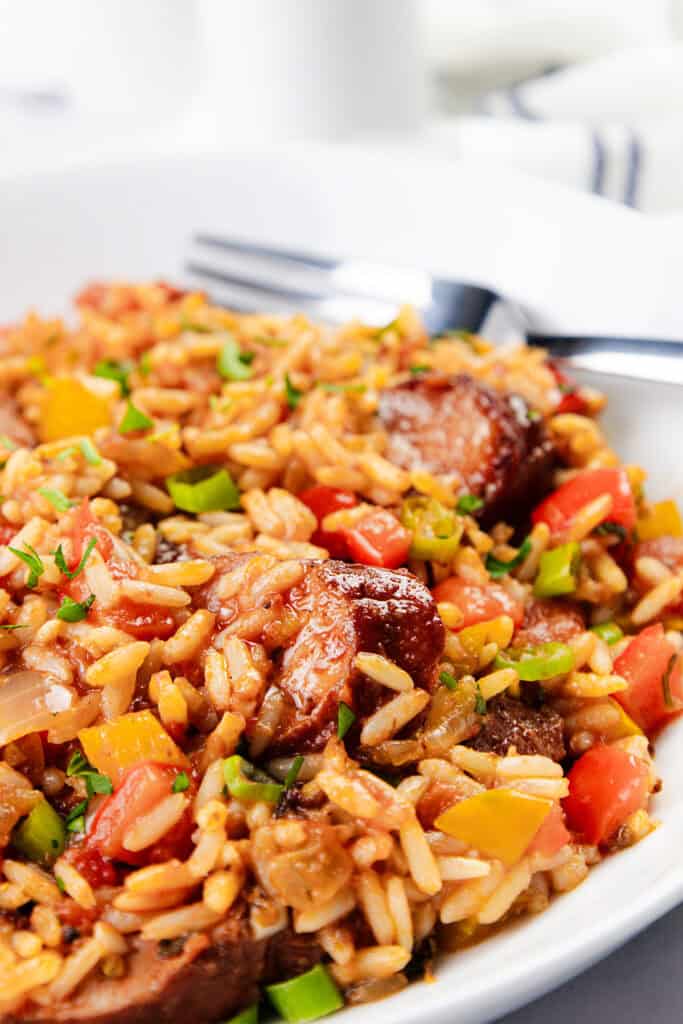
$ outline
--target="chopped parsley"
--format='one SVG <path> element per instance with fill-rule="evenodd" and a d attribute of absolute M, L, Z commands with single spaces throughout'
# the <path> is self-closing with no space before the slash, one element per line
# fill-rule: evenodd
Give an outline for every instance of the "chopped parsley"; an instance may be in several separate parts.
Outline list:
<path fill-rule="evenodd" d="M 448 689 L 452 691 L 455 690 L 458 684 L 458 679 L 449 672 L 444 670 L 439 673 L 439 681 Z"/>
<path fill-rule="evenodd" d="M 71 580 L 77 577 L 83 570 L 89 557 L 97 542 L 96 537 L 91 537 L 83 553 L 79 563 L 75 570 L 71 571 L 67 567 L 61 544 L 58 547 L 54 553 L 55 563 L 62 574 L 66 576 Z"/>
<path fill-rule="evenodd" d="M 140 358 L 138 367 L 140 374 L 144 377 L 148 377 L 152 369 L 151 363 L 151 359 L 149 351 L 145 351 Z"/>
<path fill-rule="evenodd" d="M 287 373 L 284 378 L 285 388 L 285 393 L 287 404 L 291 410 L 296 409 L 300 402 L 303 395 L 303 391 L 295 387 L 292 383 L 289 374 Z"/>
<path fill-rule="evenodd" d="M 241 351 L 236 341 L 232 336 L 228 335 L 227 339 L 217 355 L 216 364 L 218 372 L 222 378 L 235 381 L 242 381 L 250 379 L 253 372 L 250 365 L 254 357 L 253 353 Z"/>
<path fill-rule="evenodd" d="M 68 777 L 76 777 L 85 779 L 87 793 L 89 798 L 97 794 L 108 795 L 113 792 L 113 785 L 109 777 L 96 771 L 89 763 L 81 751 L 77 750 L 72 755 L 67 765 L 66 773 Z M 87 800 L 84 805 L 87 809 Z"/>
<path fill-rule="evenodd" d="M 127 396 L 130 392 L 128 381 L 129 376 L 133 368 L 132 364 L 125 362 L 121 362 L 105 359 L 98 362 L 94 368 L 93 372 L 94 376 L 112 380 L 118 383 L 122 396 Z"/>
<path fill-rule="evenodd" d="M 531 540 L 527 537 L 518 550 L 517 554 L 510 561 L 505 562 L 497 558 L 490 553 L 486 556 L 486 567 L 492 578 L 497 579 L 505 575 L 520 565 L 531 551 Z"/>
<path fill-rule="evenodd" d="M 91 593 L 85 601 L 81 602 L 77 602 L 67 595 L 63 597 L 62 602 L 56 613 L 56 617 L 63 621 L 75 623 L 81 621 L 87 617 L 88 612 L 95 600 L 95 595 Z"/>
<path fill-rule="evenodd" d="M 69 812 L 66 818 L 66 829 L 71 832 L 78 833 L 85 832 L 85 816 L 88 806 L 88 800 L 83 800 L 75 805 Z"/>
<path fill-rule="evenodd" d="M 627 532 L 624 527 L 617 523 L 607 520 L 596 527 L 594 531 L 595 535 L 615 535 L 622 541 L 626 540 L 627 536 Z"/>
<path fill-rule="evenodd" d="M 187 772 L 181 771 L 176 775 L 171 788 L 173 793 L 181 793 L 187 790 L 191 784 Z"/>
<path fill-rule="evenodd" d="M 483 715 L 487 714 L 487 707 L 486 702 L 482 694 L 478 683 L 477 683 L 474 709 L 476 714 Z"/>
<path fill-rule="evenodd" d="M 338 712 L 338 719 L 337 734 L 339 739 L 343 739 L 355 721 L 356 716 L 352 709 L 343 701 L 339 703 Z"/>
<path fill-rule="evenodd" d="M 80 449 L 87 463 L 91 465 L 99 465 L 102 463 L 102 459 L 92 441 L 88 438 L 83 438 L 80 442 Z"/>
<path fill-rule="evenodd" d="M 151 428 L 154 424 L 152 420 L 140 410 L 129 400 L 127 404 L 126 412 L 118 428 L 120 434 L 125 434 Z"/>
<path fill-rule="evenodd" d="M 43 575 L 45 567 L 40 557 L 33 547 L 25 542 L 24 547 L 28 550 L 22 551 L 10 546 L 9 549 L 12 553 L 27 565 L 30 571 L 26 586 L 31 590 L 37 586 L 39 577 Z"/>
<path fill-rule="evenodd" d="M 38 493 L 46 499 L 53 507 L 58 512 L 62 513 L 67 511 L 76 503 L 70 499 L 59 489 L 43 487 L 38 489 Z"/>
<path fill-rule="evenodd" d="M 459 497 L 456 507 L 457 514 L 468 515 L 479 510 L 483 507 L 484 503 L 483 499 L 473 494 L 466 494 Z"/>
<path fill-rule="evenodd" d="M 286 774 L 284 782 L 284 791 L 289 790 L 295 783 L 298 777 L 304 762 L 304 757 L 301 755 L 297 755 L 292 762 L 292 763 Z"/>
<path fill-rule="evenodd" d="M 409 372 L 413 375 L 417 375 L 428 372 L 433 368 L 427 364 L 416 364 L 409 367 Z"/>

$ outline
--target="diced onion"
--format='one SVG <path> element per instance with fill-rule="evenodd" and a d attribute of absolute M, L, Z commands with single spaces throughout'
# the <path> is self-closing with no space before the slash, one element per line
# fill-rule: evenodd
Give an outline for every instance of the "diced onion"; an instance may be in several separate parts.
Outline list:
<path fill-rule="evenodd" d="M 35 671 L 28 670 L 16 672 L 0 678 L 0 747 L 23 736 L 36 732 L 54 728 L 62 713 L 70 711 L 77 697 L 74 690 Z"/>

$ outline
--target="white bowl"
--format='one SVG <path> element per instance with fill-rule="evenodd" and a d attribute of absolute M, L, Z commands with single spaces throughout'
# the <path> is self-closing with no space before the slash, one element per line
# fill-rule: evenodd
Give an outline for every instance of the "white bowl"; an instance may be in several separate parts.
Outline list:
<path fill-rule="evenodd" d="M 490 169 L 344 149 L 302 148 L 219 157 L 166 157 L 80 167 L 4 180 L 0 195 L 0 323 L 32 306 L 46 312 L 60 311 L 83 282 L 104 277 L 181 279 L 191 233 L 200 229 L 423 266 L 493 286 L 532 308 L 548 330 L 683 336 L 683 318 L 678 301 L 677 264 L 655 249 L 651 225 L 633 212 Z M 663 826 L 641 844 L 602 863 L 577 890 L 558 899 L 541 916 L 523 920 L 476 947 L 443 960 L 433 985 L 415 984 L 389 1000 L 344 1012 L 359 1024 L 482 1022 L 516 1007 L 568 978 L 630 937 L 683 898 L 683 871 L 679 852 L 683 838 L 683 793 L 675 783 L 683 773 L 682 724 L 675 724 L 658 743 L 658 764 L 666 783 L 654 806 Z M 683 468 L 675 440 L 683 426 L 680 388 L 605 378 L 611 405 L 606 421 L 612 442 L 626 459 L 643 463 L 651 470 L 653 495 L 683 495 Z"/>

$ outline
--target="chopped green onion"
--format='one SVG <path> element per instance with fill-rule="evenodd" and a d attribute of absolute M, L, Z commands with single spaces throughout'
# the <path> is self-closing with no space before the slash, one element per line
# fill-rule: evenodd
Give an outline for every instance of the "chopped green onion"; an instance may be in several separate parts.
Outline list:
<path fill-rule="evenodd" d="M 474 712 L 480 715 L 485 715 L 487 712 L 487 706 L 485 698 L 484 698 L 478 683 L 476 685 L 476 690 Z"/>
<path fill-rule="evenodd" d="M 416 364 L 409 367 L 409 372 L 413 375 L 418 375 L 425 372 L 429 372 L 432 368 L 429 364 Z"/>
<path fill-rule="evenodd" d="M 80 750 L 76 750 L 71 756 L 67 764 L 66 773 L 68 777 L 76 777 L 85 774 L 86 772 L 94 770 Z"/>
<path fill-rule="evenodd" d="M 83 800 L 75 805 L 69 812 L 66 819 L 66 829 L 70 832 L 79 833 L 85 831 L 85 816 L 88 806 L 88 800 Z"/>
<path fill-rule="evenodd" d="M 298 777 L 304 762 L 304 757 L 301 755 L 296 755 L 286 774 L 284 782 L 284 790 L 287 791 L 294 785 Z"/>
<path fill-rule="evenodd" d="M 497 655 L 494 663 L 495 669 L 503 669 L 512 668 L 517 672 L 520 680 L 527 682 L 541 681 L 570 672 L 574 666 L 574 655 L 571 648 L 565 644 L 557 642 L 547 642 L 536 646 L 520 650 L 510 649 Z"/>
<path fill-rule="evenodd" d="M 129 374 L 133 368 L 132 364 L 119 362 L 105 359 L 98 362 L 94 368 L 93 375 L 98 377 L 112 380 L 118 382 L 122 396 L 127 396 L 130 392 L 128 381 Z"/>
<path fill-rule="evenodd" d="M 228 336 L 217 356 L 217 370 L 222 378 L 235 381 L 242 381 L 251 378 L 252 371 L 249 365 L 253 359 L 253 353 L 242 353 L 236 341 L 232 336 Z"/>
<path fill-rule="evenodd" d="M 44 487 L 38 489 L 38 493 L 42 496 L 59 512 L 65 512 L 72 507 L 76 503 L 66 497 L 61 490 Z"/>
<path fill-rule="evenodd" d="M 577 575 L 580 559 L 580 545 L 576 542 L 571 542 L 546 551 L 541 554 L 538 571 L 534 585 L 534 596 L 539 597 L 551 597 L 569 594 L 575 591 L 577 583 Z"/>
<path fill-rule="evenodd" d="M 457 552 L 463 530 L 462 522 L 455 513 L 433 498 L 420 495 L 410 497 L 404 500 L 401 511 L 401 522 L 413 535 L 409 554 L 414 558 L 441 562 L 450 562 Z"/>
<path fill-rule="evenodd" d="M 57 461 L 62 462 L 68 458 L 74 455 L 78 452 L 78 448 L 75 446 L 70 446 L 62 450 L 56 457 L 55 457 Z"/>
<path fill-rule="evenodd" d="M 627 530 L 621 525 L 611 521 L 605 521 L 597 526 L 593 532 L 597 535 L 615 535 L 623 542 L 627 537 Z"/>
<path fill-rule="evenodd" d="M 319 964 L 307 972 L 287 981 L 266 986 L 266 992 L 274 1008 L 288 1024 L 311 1021 L 334 1012 L 343 1006 L 343 998 L 327 969 L 323 965 Z"/>
<path fill-rule="evenodd" d="M 127 406 L 124 416 L 119 425 L 118 430 L 120 434 L 125 434 L 151 428 L 154 424 L 152 420 L 140 410 L 129 400 Z"/>
<path fill-rule="evenodd" d="M 449 690 L 453 691 L 458 687 L 458 679 L 448 671 L 444 670 L 439 673 L 439 681 Z"/>
<path fill-rule="evenodd" d="M 473 494 L 466 494 L 459 497 L 456 507 L 456 511 L 461 515 L 469 515 L 481 509 L 484 505 L 484 500 Z"/>
<path fill-rule="evenodd" d="M 228 1021 L 222 1024 L 258 1024 L 258 1003 L 254 1003 L 234 1016 Z"/>
<path fill-rule="evenodd" d="M 88 612 L 95 600 L 95 595 L 91 593 L 85 601 L 81 602 L 77 602 L 67 595 L 63 597 L 62 602 L 56 613 L 56 617 L 62 621 L 71 622 L 77 622 L 81 621 L 87 617 Z"/>
<path fill-rule="evenodd" d="M 145 351 L 140 358 L 138 366 L 138 370 L 143 377 L 148 377 L 152 369 L 151 363 L 151 359 L 149 351 Z"/>
<path fill-rule="evenodd" d="M 497 579 L 508 573 L 520 565 L 531 551 L 531 540 L 527 537 L 519 548 L 517 554 L 508 563 L 500 560 L 490 553 L 486 556 L 486 567 L 492 578 Z"/>
<path fill-rule="evenodd" d="M 234 755 L 223 761 L 223 772 L 226 785 L 231 796 L 238 800 L 249 802 L 263 802 L 277 804 L 283 791 L 282 785 L 276 783 L 268 776 L 260 771 L 239 755 Z"/>
<path fill-rule="evenodd" d="M 591 631 L 598 635 L 602 639 L 610 646 L 619 641 L 624 635 L 620 627 L 614 622 L 607 622 L 591 627 Z"/>
<path fill-rule="evenodd" d="M 366 385 L 359 383 L 355 383 L 319 382 L 318 385 L 322 389 L 332 393 L 363 393 L 366 389 Z"/>
<path fill-rule="evenodd" d="M 40 557 L 33 547 L 25 542 L 24 545 L 27 550 L 23 551 L 10 546 L 9 549 L 12 553 L 27 565 L 30 571 L 26 586 L 30 589 L 36 588 L 39 577 L 43 575 L 45 567 Z"/>
<path fill-rule="evenodd" d="M 24 628 L 28 628 L 28 624 L 14 624 L 8 623 L 10 624 L 4 624 L 0 625 L 0 629 L 10 631 Z"/>
<path fill-rule="evenodd" d="M 55 563 L 62 574 L 72 580 L 78 576 L 83 570 L 91 553 L 96 545 L 97 541 L 96 537 L 91 537 L 82 555 L 79 563 L 75 570 L 71 571 L 67 567 L 61 544 L 58 547 L 54 553 Z"/>
<path fill-rule="evenodd" d="M 337 734 L 339 739 L 343 739 L 355 721 L 356 717 L 354 712 L 345 702 L 341 701 L 338 707 L 338 721 Z"/>
<path fill-rule="evenodd" d="M 0 443 L 3 447 L 9 451 L 14 451 L 18 449 L 18 445 L 10 438 L 6 434 L 2 434 L 0 437 Z"/>
<path fill-rule="evenodd" d="M 670 683 L 671 675 L 676 663 L 678 657 L 678 653 L 672 653 L 662 678 L 662 690 L 664 703 L 668 709 L 676 706 L 672 695 Z"/>
<path fill-rule="evenodd" d="M 109 777 L 96 771 L 89 763 L 81 752 L 77 750 L 72 755 L 67 765 L 66 773 L 68 777 L 77 777 L 85 779 L 88 798 L 97 794 L 112 794 L 114 785 Z"/>
<path fill-rule="evenodd" d="M 292 383 L 289 374 L 287 373 L 284 378 L 285 388 L 285 394 L 287 403 L 290 409 L 296 409 L 304 393 L 303 391 L 295 387 Z"/>
<path fill-rule="evenodd" d="M 186 791 L 190 785 L 190 781 L 187 772 L 181 771 L 176 776 L 171 787 L 173 793 L 181 793 Z"/>
<path fill-rule="evenodd" d="M 102 459 L 92 441 L 88 438 L 83 438 L 80 442 L 80 449 L 87 463 L 91 465 L 99 465 L 102 463 Z"/>
<path fill-rule="evenodd" d="M 65 827 L 63 819 L 43 797 L 14 831 L 12 837 L 12 845 L 29 860 L 44 867 L 50 867 L 65 850 Z"/>
<path fill-rule="evenodd" d="M 256 343 L 265 345 L 270 347 L 279 348 L 288 347 L 289 342 L 283 339 L 267 336 L 260 335 L 253 338 L 252 340 Z"/>
<path fill-rule="evenodd" d="M 64 894 L 66 891 L 66 886 L 61 876 L 55 875 L 55 882 L 60 893 Z"/>
<path fill-rule="evenodd" d="M 187 512 L 198 513 L 239 508 L 240 503 L 240 493 L 226 469 L 217 469 L 211 466 L 199 466 L 186 471 L 182 471 L 166 478 L 166 486 L 177 508 Z"/>

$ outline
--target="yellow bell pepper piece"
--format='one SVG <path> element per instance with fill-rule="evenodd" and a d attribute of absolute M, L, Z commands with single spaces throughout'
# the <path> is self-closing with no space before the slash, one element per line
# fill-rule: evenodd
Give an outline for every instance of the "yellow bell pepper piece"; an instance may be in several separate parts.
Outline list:
<path fill-rule="evenodd" d="M 616 709 L 619 713 L 619 720 L 614 730 L 610 727 L 609 736 L 605 738 L 611 741 L 637 735 L 644 735 L 643 731 L 616 700 L 608 698 L 610 705 Z"/>
<path fill-rule="evenodd" d="M 445 651 L 446 655 L 462 673 L 471 673 L 492 661 L 498 649 L 504 650 L 511 641 L 514 631 L 514 622 L 510 616 L 503 615 L 465 628 L 456 633 L 447 633 Z M 497 645 L 489 650 L 491 644 Z"/>
<path fill-rule="evenodd" d="M 464 842 L 481 853 L 498 859 L 508 866 L 519 861 L 553 806 L 553 801 L 502 788 L 486 791 L 464 800 L 447 809 L 435 822 L 437 829 Z"/>
<path fill-rule="evenodd" d="M 118 785 L 129 768 L 144 762 L 152 762 L 175 765 L 184 768 L 188 767 L 188 760 L 150 710 L 125 714 L 107 723 L 82 729 L 78 735 L 88 761 L 101 773 L 110 777 L 114 785 Z"/>
<path fill-rule="evenodd" d="M 652 505 L 646 515 L 637 521 L 637 531 L 639 539 L 643 541 L 653 540 L 663 536 L 683 536 L 683 522 L 676 502 L 672 500 L 665 500 Z"/>
<path fill-rule="evenodd" d="M 39 425 L 42 442 L 48 442 L 78 435 L 90 435 L 98 428 L 110 424 L 118 387 L 115 382 L 94 377 L 54 377 L 47 384 L 41 407 Z"/>

